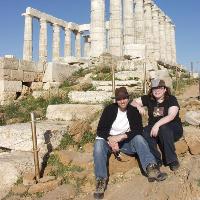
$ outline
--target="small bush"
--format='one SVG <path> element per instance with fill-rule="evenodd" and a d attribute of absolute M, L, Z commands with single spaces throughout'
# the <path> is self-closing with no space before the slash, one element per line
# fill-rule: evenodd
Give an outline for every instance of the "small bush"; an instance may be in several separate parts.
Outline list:
<path fill-rule="evenodd" d="M 58 147 L 58 149 L 62 149 L 60 150 L 64 149 L 68 149 L 66 148 L 70 145 L 76 145 L 76 142 L 74 141 L 72 136 L 71 136 L 67 133 L 65 133 Z"/>
<path fill-rule="evenodd" d="M 85 132 L 80 142 L 79 141 L 79 146 L 83 146 L 88 143 L 94 142 L 95 140 L 95 135 L 93 133 L 89 132 Z"/>

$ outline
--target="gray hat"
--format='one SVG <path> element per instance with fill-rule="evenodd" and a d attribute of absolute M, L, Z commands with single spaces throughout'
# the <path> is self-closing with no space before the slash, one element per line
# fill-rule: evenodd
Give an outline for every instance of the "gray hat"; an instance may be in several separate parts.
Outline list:
<path fill-rule="evenodd" d="M 151 82 L 151 88 L 162 87 L 166 87 L 165 81 L 160 79 L 153 79 Z"/>

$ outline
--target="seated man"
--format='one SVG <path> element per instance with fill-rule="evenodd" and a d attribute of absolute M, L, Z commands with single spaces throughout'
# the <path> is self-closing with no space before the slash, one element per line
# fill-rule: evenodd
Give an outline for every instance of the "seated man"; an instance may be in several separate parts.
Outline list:
<path fill-rule="evenodd" d="M 149 182 L 156 181 L 162 181 L 166 179 L 167 175 L 166 173 L 161 173 L 157 165 L 154 157 L 150 151 L 147 143 L 141 134 L 143 130 L 142 123 L 141 115 L 139 114 L 138 110 L 129 104 L 129 95 L 125 87 L 120 87 L 115 90 L 115 95 L 116 103 L 107 106 L 104 110 L 101 116 L 97 129 L 97 135 L 94 147 L 94 162 L 95 168 L 96 186 L 96 190 L 93 196 L 97 199 L 102 199 L 104 195 L 105 190 L 108 177 L 107 169 L 107 165 L 108 157 L 112 152 L 116 153 L 120 151 L 127 154 L 133 154 L 137 153 L 143 169 L 146 174 L 147 174 Z"/>

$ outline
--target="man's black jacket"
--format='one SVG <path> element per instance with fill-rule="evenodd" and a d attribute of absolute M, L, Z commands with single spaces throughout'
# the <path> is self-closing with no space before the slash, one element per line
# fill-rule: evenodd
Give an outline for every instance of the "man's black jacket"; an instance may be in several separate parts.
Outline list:
<path fill-rule="evenodd" d="M 111 135 L 109 135 L 112 125 L 115 120 L 117 116 L 118 108 L 118 104 L 116 103 L 112 103 L 114 104 L 109 105 L 104 109 L 99 121 L 99 123 L 97 129 L 97 136 L 104 138 L 106 140 Z M 132 139 L 135 135 L 142 134 L 143 128 L 142 124 L 142 120 L 141 116 L 136 108 L 128 104 L 127 109 L 127 116 L 129 123 L 130 127 L 130 131 L 126 133 L 128 137 L 128 139 Z"/>

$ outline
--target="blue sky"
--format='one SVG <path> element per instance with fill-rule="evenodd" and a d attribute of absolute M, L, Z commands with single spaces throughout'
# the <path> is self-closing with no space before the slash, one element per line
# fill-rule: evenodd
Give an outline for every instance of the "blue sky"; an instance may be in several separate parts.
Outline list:
<path fill-rule="evenodd" d="M 13 54 L 18 58 L 22 58 L 23 46 L 24 18 L 20 15 L 25 12 L 26 7 L 31 7 L 47 13 L 66 21 L 71 21 L 79 24 L 90 23 L 90 0 L 0 0 L 0 56 L 4 56 L 6 54 Z M 178 63 L 183 64 L 185 67 L 190 68 L 190 62 L 193 61 L 194 63 L 194 68 L 196 71 L 200 71 L 200 64 L 196 63 L 200 61 L 200 0 L 155 0 L 156 4 L 172 19 L 176 26 L 176 35 L 177 55 L 177 59 Z M 34 24 L 34 38 L 37 42 L 38 39 L 38 30 L 39 24 L 35 19 Z M 34 48 L 37 48 L 37 43 L 36 41 Z M 109 1 L 110 0 L 106 0 L 108 4 Z M 108 5 L 107 8 L 108 11 Z"/>

